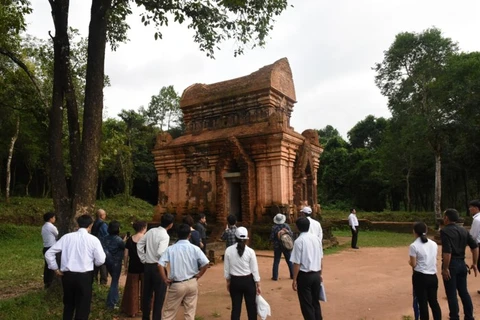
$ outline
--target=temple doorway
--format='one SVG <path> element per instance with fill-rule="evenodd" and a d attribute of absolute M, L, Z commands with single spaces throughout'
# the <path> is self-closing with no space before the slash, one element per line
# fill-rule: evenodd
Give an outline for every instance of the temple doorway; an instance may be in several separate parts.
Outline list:
<path fill-rule="evenodd" d="M 237 217 L 237 221 L 241 221 L 243 220 L 242 213 L 241 190 L 241 184 L 239 180 L 235 179 L 229 179 L 228 183 L 229 189 L 228 195 L 229 199 L 228 203 L 227 212 L 236 216 Z"/>

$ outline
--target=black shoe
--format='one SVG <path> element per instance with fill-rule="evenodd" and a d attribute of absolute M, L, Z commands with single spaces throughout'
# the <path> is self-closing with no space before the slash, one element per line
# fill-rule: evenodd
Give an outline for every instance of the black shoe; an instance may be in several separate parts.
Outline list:
<path fill-rule="evenodd" d="M 271 280 L 276 281 L 279 279 L 274 279 L 272 276 Z"/>
<path fill-rule="evenodd" d="M 477 290 L 477 293 L 480 294 L 480 290 Z"/>

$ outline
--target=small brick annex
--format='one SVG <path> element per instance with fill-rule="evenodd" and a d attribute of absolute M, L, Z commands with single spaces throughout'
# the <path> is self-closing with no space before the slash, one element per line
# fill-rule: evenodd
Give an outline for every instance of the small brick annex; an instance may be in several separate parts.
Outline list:
<path fill-rule="evenodd" d="M 159 133 L 153 152 L 159 185 L 157 216 L 167 212 L 179 215 L 205 213 L 211 222 L 225 223 L 227 215 L 234 213 L 244 226 L 270 219 L 273 214 L 279 212 L 294 214 L 302 203 L 313 204 L 314 213 L 318 211 L 316 178 L 320 155 L 323 150 L 320 146 L 317 131 L 307 129 L 300 135 L 290 125 L 290 119 L 296 99 L 292 73 L 287 59 L 284 58 L 247 76 L 213 84 L 194 84 L 184 90 L 180 103 L 186 128 L 184 135 L 174 139 L 167 133 Z"/>

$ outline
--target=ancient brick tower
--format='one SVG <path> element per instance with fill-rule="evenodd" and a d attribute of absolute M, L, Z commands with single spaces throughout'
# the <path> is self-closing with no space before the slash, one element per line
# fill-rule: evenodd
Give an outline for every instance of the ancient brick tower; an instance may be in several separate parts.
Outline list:
<path fill-rule="evenodd" d="M 167 212 L 181 214 L 202 212 L 222 223 L 230 213 L 237 215 L 238 219 L 247 225 L 270 217 L 272 212 L 279 210 L 285 213 L 294 213 L 303 201 L 307 201 L 317 211 L 317 184 L 316 179 L 320 153 L 324 150 L 320 147 L 316 130 L 307 130 L 299 135 L 290 125 L 290 118 L 296 98 L 292 74 L 288 61 L 284 58 L 247 76 L 209 85 L 195 84 L 184 90 L 180 103 L 186 127 L 185 135 L 174 139 L 167 133 L 159 134 L 154 151 L 156 169 L 158 174 L 159 190 L 157 213 Z"/>

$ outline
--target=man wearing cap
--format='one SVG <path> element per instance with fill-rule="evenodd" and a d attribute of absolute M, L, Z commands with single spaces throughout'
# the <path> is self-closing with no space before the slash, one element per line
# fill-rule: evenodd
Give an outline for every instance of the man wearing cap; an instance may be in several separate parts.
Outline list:
<path fill-rule="evenodd" d="M 309 232 L 310 227 L 310 219 L 301 216 L 295 223 L 300 233 L 299 237 L 295 241 L 290 260 L 293 264 L 293 276 L 292 289 L 297 292 L 302 314 L 304 319 L 313 320 L 321 320 L 322 318 L 320 303 L 319 303 L 322 278 L 322 265 L 323 251 L 321 250 L 322 243 L 318 237 Z"/>
<path fill-rule="evenodd" d="M 357 247 L 358 233 L 359 223 L 357 218 L 356 215 L 356 211 L 353 207 L 350 211 L 350 214 L 348 218 L 348 222 L 351 230 L 352 237 L 351 244 L 351 248 L 355 249 L 359 249 L 358 245 Z"/>
<path fill-rule="evenodd" d="M 310 226 L 308 231 L 319 238 L 321 243 L 323 240 L 323 231 L 321 225 L 318 220 L 314 219 L 311 217 L 312 213 L 312 208 L 308 206 L 304 206 L 299 212 L 303 213 L 310 223 Z M 323 246 L 322 248 L 322 253 L 323 251 Z"/>
<path fill-rule="evenodd" d="M 279 232 L 282 230 L 288 233 L 293 238 L 293 233 L 289 225 L 285 223 L 286 219 L 286 216 L 280 213 L 275 216 L 273 220 L 274 224 L 271 232 L 270 239 L 273 243 L 274 251 L 274 259 L 272 271 L 272 280 L 277 281 L 278 279 L 278 273 L 279 265 L 282 253 L 283 253 L 284 257 L 289 269 L 290 279 L 293 279 L 293 267 L 290 261 L 291 250 L 284 248 L 278 236 Z"/>
<path fill-rule="evenodd" d="M 209 265 L 209 261 L 205 255 L 198 246 L 193 245 L 189 240 L 191 229 L 188 224 L 181 224 L 177 230 L 178 240 L 175 244 L 167 248 L 163 255 L 159 258 L 159 269 L 161 277 L 168 288 L 168 292 L 162 318 L 164 320 L 174 320 L 181 304 L 184 306 L 184 311 L 185 319 L 194 319 L 197 304 L 198 292 L 198 287 L 197 280 L 201 278 Z M 170 274 L 167 279 L 166 264 L 170 264 Z"/>

